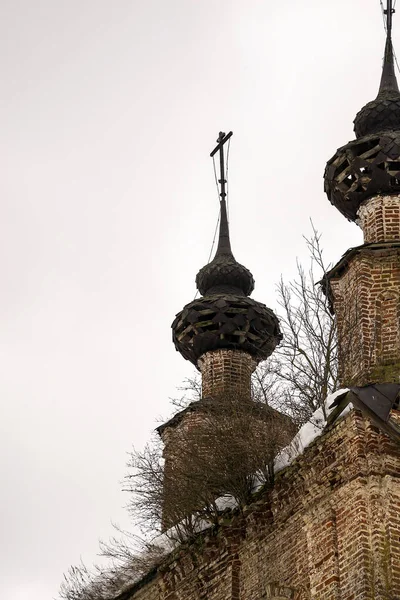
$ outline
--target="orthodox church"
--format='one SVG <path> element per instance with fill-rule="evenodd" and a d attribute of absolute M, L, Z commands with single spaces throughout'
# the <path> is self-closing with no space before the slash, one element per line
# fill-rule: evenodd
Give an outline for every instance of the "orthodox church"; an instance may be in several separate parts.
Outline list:
<path fill-rule="evenodd" d="M 179 311 L 172 325 L 175 348 L 202 372 L 202 397 L 158 429 L 164 444 L 165 474 L 163 526 L 167 530 L 184 517 L 177 501 L 187 493 L 178 483 L 179 463 L 185 455 L 184 436 L 196 431 L 211 414 L 229 415 L 227 399 L 239 401 L 255 435 L 266 439 L 272 422 L 281 422 L 280 460 L 275 459 L 273 483 L 260 489 L 242 512 L 233 510 L 220 526 L 210 526 L 175 549 L 139 581 L 115 596 L 115 600 L 346 600 L 400 600 L 400 168 L 400 94 L 395 73 L 395 59 L 391 40 L 392 4 L 389 0 L 387 10 L 387 35 L 382 76 L 377 97 L 360 110 L 354 120 L 355 139 L 337 150 L 326 166 L 324 179 L 327 198 L 346 218 L 359 224 L 364 234 L 364 244 L 347 250 L 337 264 L 325 275 L 322 284 L 338 323 L 340 391 L 327 399 L 325 429 L 315 432 L 308 423 L 297 433 L 286 416 L 254 409 L 251 394 L 251 376 L 258 363 L 271 355 L 281 338 L 278 320 L 272 310 L 250 297 L 255 284 L 251 272 L 234 258 L 230 240 L 225 197 L 223 161 L 225 143 L 229 136 L 220 133 L 217 149 L 221 163 L 221 187 L 219 244 L 214 259 L 197 273 L 196 282 L 200 296 Z M 210 452 L 207 437 L 198 437 L 199 454 Z"/>

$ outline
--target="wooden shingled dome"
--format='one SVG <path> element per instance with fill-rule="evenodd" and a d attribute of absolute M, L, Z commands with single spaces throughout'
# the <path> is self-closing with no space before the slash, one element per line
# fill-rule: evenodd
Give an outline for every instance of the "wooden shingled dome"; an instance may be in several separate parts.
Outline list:
<path fill-rule="evenodd" d="M 186 359 L 197 365 L 197 360 L 206 352 L 223 348 L 228 349 L 238 349 L 251 354 L 257 362 L 268 358 L 282 338 L 279 328 L 278 320 L 273 311 L 262 304 L 243 295 L 223 294 L 204 296 L 188 304 L 176 317 L 172 325 L 173 333 L 173 340 L 176 348 L 182 355 Z"/>
<path fill-rule="evenodd" d="M 400 131 L 395 132 L 386 132 L 381 135 L 370 135 L 351 142 L 339 149 L 327 164 L 324 177 L 325 183 L 325 190 L 331 203 L 347 218 L 353 221 L 357 220 L 357 212 L 362 202 L 368 198 L 380 193 L 391 194 L 400 192 Z"/>
<path fill-rule="evenodd" d="M 235 260 L 232 254 L 220 253 L 207 265 L 202 268 L 197 275 L 196 280 L 197 287 L 200 293 L 204 295 L 220 291 L 222 286 L 224 292 L 225 291 L 242 294 L 246 296 L 250 295 L 254 289 L 254 278 L 249 270 Z"/>
<path fill-rule="evenodd" d="M 254 280 L 250 271 L 235 260 L 231 249 L 225 197 L 222 191 L 220 205 L 221 211 L 218 247 L 214 259 L 200 270 L 196 278 L 197 287 L 202 297 L 189 303 L 177 315 L 172 325 L 174 345 L 183 357 L 197 366 L 198 359 L 207 352 L 220 349 L 237 349 L 248 353 L 258 362 L 268 357 L 282 338 L 277 317 L 270 308 L 248 297 L 254 289 Z"/>
<path fill-rule="evenodd" d="M 400 95 L 394 68 L 394 57 L 390 27 L 388 27 L 383 68 L 379 91 L 376 99 L 366 104 L 358 113 L 353 124 L 357 139 L 338 149 L 334 156 L 327 163 L 324 178 L 324 187 L 330 201 L 344 216 L 353 221 L 357 219 L 357 212 L 362 202 L 376 194 L 398 194 L 400 190 Z"/>

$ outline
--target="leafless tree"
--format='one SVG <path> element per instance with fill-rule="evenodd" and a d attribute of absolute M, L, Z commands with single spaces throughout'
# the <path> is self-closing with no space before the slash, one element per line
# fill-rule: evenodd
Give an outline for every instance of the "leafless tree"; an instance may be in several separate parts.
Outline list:
<path fill-rule="evenodd" d="M 129 492 L 128 508 L 133 518 L 134 523 L 141 529 L 144 534 L 153 531 L 159 530 L 162 521 L 164 478 L 164 471 L 163 448 L 162 442 L 158 434 L 154 433 L 151 442 L 146 444 L 143 451 L 132 450 L 129 456 L 128 466 L 130 470 L 128 475 L 125 479 L 123 485 L 123 490 Z"/>
<path fill-rule="evenodd" d="M 310 265 L 307 270 L 297 262 L 297 277 L 287 283 L 281 279 L 278 285 L 278 301 L 280 308 L 280 322 L 283 335 L 283 339 L 270 360 L 260 367 L 256 375 L 259 386 L 269 385 L 270 403 L 290 413 L 299 424 L 308 420 L 316 409 L 322 407 L 325 411 L 325 400 L 328 394 L 334 391 L 338 384 L 337 336 L 335 319 L 330 309 L 329 302 L 319 282 L 327 272 L 328 268 L 324 261 L 321 243 L 321 236 L 313 226 L 311 238 L 304 238 L 310 254 Z"/>
<path fill-rule="evenodd" d="M 161 562 L 167 552 L 164 546 L 153 543 L 147 542 L 137 536 L 121 530 L 115 525 L 118 536 L 114 537 L 107 543 L 100 542 L 100 557 L 106 560 L 103 565 L 96 565 L 90 570 L 82 563 L 78 566 L 71 567 L 66 575 L 60 589 L 59 598 L 63 600 L 111 600 L 131 586 Z"/>
<path fill-rule="evenodd" d="M 176 390 L 181 393 L 178 397 L 174 398 L 170 398 L 171 404 L 177 409 L 183 409 L 187 407 L 191 402 L 200 400 L 202 396 L 202 390 L 201 379 L 199 374 L 196 370 L 192 376 L 184 379 L 182 383 Z"/>

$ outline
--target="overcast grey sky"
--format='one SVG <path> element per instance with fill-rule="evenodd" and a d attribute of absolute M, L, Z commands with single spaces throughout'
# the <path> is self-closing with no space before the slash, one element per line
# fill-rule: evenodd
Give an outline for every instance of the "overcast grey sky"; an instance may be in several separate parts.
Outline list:
<path fill-rule="evenodd" d="M 192 368 L 172 347 L 170 325 L 174 316 L 195 294 L 194 276 L 207 259 L 219 210 L 210 154 L 219 130 L 233 130 L 229 167 L 231 232 L 234 254 L 253 272 L 257 283 L 253 297 L 276 309 L 275 284 L 281 275 L 293 276 L 296 258 L 306 259 L 302 234 L 310 233 L 309 217 L 322 232 L 327 261 L 336 262 L 348 247 L 362 243 L 361 231 L 330 206 L 323 192 L 323 167 L 338 147 L 353 138 L 352 121 L 358 109 L 377 94 L 384 41 L 379 0 L 287 0 L 79 0 L 2 0 L 0 7 L 0 142 L 2 163 L 0 237 L 1 471 L 0 518 L 1 524 L 0 597 L 9 600 L 49 600 L 57 595 L 63 572 L 82 558 L 90 564 L 98 549 L 98 539 L 112 534 L 111 520 L 128 525 L 120 482 L 125 473 L 126 453 L 134 443 L 139 449 L 149 438 L 159 415 L 169 415 L 168 398 Z M 394 44 L 400 49 L 400 24 L 394 23 Z"/>

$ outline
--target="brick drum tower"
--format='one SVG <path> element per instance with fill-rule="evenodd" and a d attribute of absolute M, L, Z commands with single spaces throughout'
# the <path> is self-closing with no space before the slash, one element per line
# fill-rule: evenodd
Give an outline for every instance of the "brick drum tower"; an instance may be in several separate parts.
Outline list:
<path fill-rule="evenodd" d="M 201 296 L 188 304 L 177 315 L 172 325 L 173 339 L 177 351 L 200 370 L 202 381 L 202 397 L 158 429 L 164 443 L 165 473 L 164 491 L 165 495 L 164 523 L 166 527 L 179 520 L 190 505 L 184 498 L 193 495 L 193 489 L 187 491 L 182 486 L 182 460 L 187 460 L 188 446 L 201 446 L 195 451 L 205 454 L 210 451 L 212 431 L 199 437 L 199 427 L 205 423 L 211 413 L 229 426 L 229 411 L 234 410 L 247 411 L 248 418 L 253 424 L 254 432 L 267 435 L 272 419 L 280 418 L 293 435 L 293 428 L 287 419 L 267 407 L 256 406 L 251 397 L 251 376 L 258 363 L 269 357 L 281 339 L 278 320 L 272 310 L 249 297 L 254 288 L 254 278 L 248 269 L 236 261 L 231 249 L 226 201 L 224 163 L 224 145 L 232 134 L 220 133 L 214 153 L 219 151 L 221 172 L 220 217 L 218 245 L 214 259 L 200 270 L 196 277 L 196 284 Z"/>

